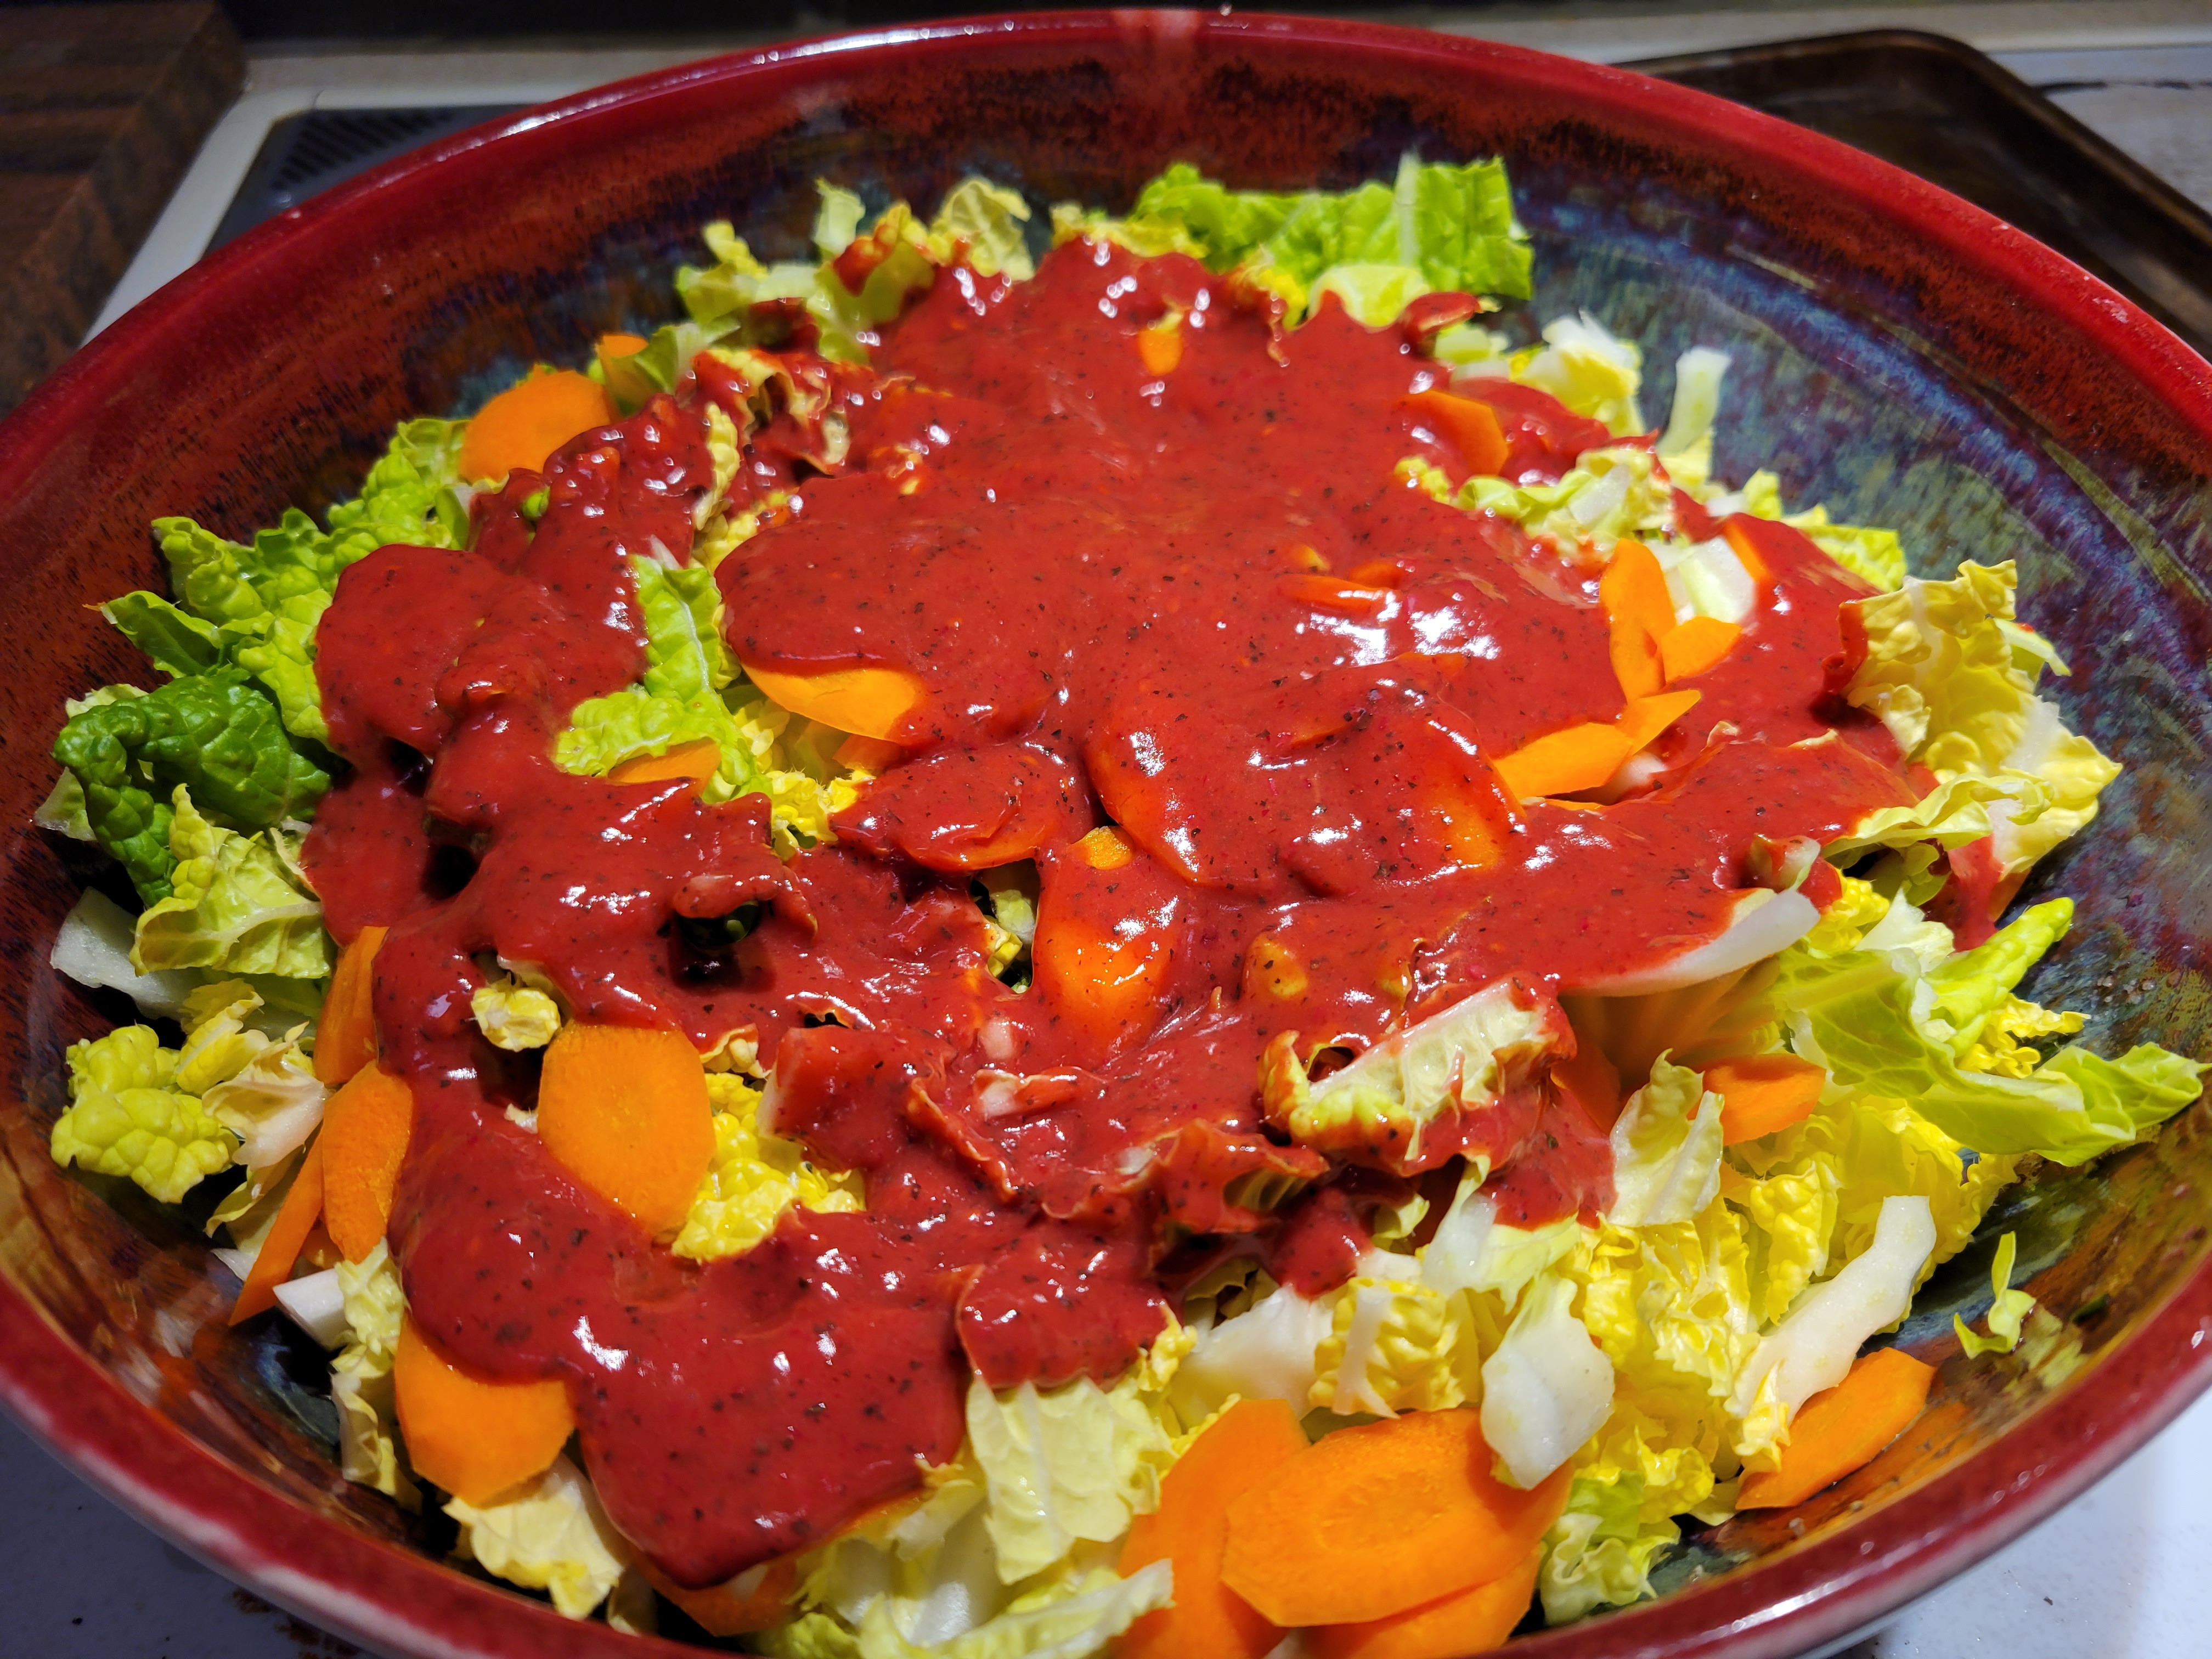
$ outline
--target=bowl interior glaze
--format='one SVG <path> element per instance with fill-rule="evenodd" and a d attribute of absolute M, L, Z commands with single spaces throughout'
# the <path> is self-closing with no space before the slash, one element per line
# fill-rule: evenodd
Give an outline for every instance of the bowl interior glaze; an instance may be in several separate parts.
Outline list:
<path fill-rule="evenodd" d="M 2027 988 L 2090 1014 L 2089 1041 L 2212 1049 L 2212 877 L 2205 872 L 2212 599 L 2212 370 L 2105 288 L 1978 210 L 1826 140 L 1675 87 L 1507 48 L 1377 27 L 1196 14 L 1086 14 L 943 26 L 723 60 L 613 88 L 447 143 L 256 231 L 146 303 L 0 426 L 0 591 L 9 615 L 0 702 L 15 764 L 0 781 L 0 944 L 15 969 L 0 992 L 0 1044 L 16 1091 L 0 1117 L 0 1397 L 100 1486 L 209 1561 L 328 1626 L 397 1653 L 580 1654 L 643 1650 L 434 1564 L 447 1534 L 337 1478 L 329 1405 L 305 1387 L 321 1359 L 279 1332 L 222 1325 L 229 1291 L 198 1237 L 119 1182 L 57 1171 L 46 1153 L 66 1044 L 130 1015 L 44 966 L 54 927 L 94 869 L 27 823 L 46 788 L 62 696 L 147 671 L 87 605 L 161 578 L 147 520 L 185 511 L 230 535 L 349 494 L 399 418 L 468 408 L 533 358 L 575 359 L 597 332 L 673 317 L 670 277 L 707 219 L 732 219 L 768 258 L 801 252 L 818 176 L 925 204 L 969 170 L 1022 186 L 1037 210 L 1062 198 L 1124 207 L 1140 180 L 1176 158 L 1246 186 L 1343 185 L 1389 172 L 1408 147 L 1434 159 L 1502 153 L 1537 248 L 1537 299 L 1505 319 L 1514 331 L 1580 307 L 1645 348 L 1647 415 L 1663 416 L 1680 349 L 1717 343 L 1734 356 L 1718 434 L 1721 477 L 1772 465 L 1789 503 L 1902 530 L 1918 573 L 2017 556 L 2026 615 L 2082 671 L 2057 694 L 2069 719 L 2127 766 L 2094 827 L 2029 891 L 2073 894 L 2081 919 Z M 2199 1107 L 2146 1145 L 2089 1171 L 2039 1170 L 1923 1291 L 1902 1340 L 1942 1364 L 1935 1408 L 1878 1462 L 1788 1517 L 1744 1518 L 1686 1543 L 1662 1570 L 1667 1600 L 1528 1641 L 1528 1654 L 1790 1653 L 1839 1641 L 2027 1526 L 2139 1444 L 2212 1376 L 2212 1277 L 2205 1270 L 2212 1156 Z M 1992 1242 L 2008 1228 L 2022 1240 L 2019 1273 L 2047 1310 L 2020 1354 L 1966 1364 L 1948 1335 L 1950 1313 L 1985 1309 Z"/>

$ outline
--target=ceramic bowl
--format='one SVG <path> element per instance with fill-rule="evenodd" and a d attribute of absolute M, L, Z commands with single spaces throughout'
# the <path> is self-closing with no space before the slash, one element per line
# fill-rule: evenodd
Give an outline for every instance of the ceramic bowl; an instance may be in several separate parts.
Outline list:
<path fill-rule="evenodd" d="M 598 331 L 671 316 L 670 273 L 706 220 L 727 216 L 773 257 L 802 250 L 817 174 L 925 204 L 970 168 L 1023 185 L 1032 198 L 1126 205 L 1140 179 L 1179 157 L 1246 186 L 1340 186 L 1389 172 L 1408 146 L 1437 158 L 1502 153 L 1537 249 L 1538 295 L 1512 326 L 1583 306 L 1646 348 L 1649 409 L 1666 408 L 1674 355 L 1692 342 L 1723 343 L 1735 356 L 1718 445 L 1723 477 L 1774 465 L 1790 500 L 1903 530 L 1921 569 L 2017 555 L 2028 617 L 2085 669 L 2061 694 L 2069 718 L 2128 766 L 2096 825 L 2037 882 L 2078 898 L 2083 920 L 2031 988 L 2092 1014 L 2091 1040 L 2208 1052 L 2212 768 L 2204 753 L 2212 609 L 2212 369 L 2106 287 L 1986 214 L 1859 153 L 1753 112 L 1631 74 L 1427 33 L 1237 15 L 1100 13 L 938 25 L 736 56 L 586 94 L 438 145 L 265 226 L 196 268 L 99 338 L 0 428 L 0 729 L 15 762 L 0 778 L 0 942 L 13 969 L 0 995 L 0 1051 L 14 1088 L 0 1114 L 0 1399 L 98 1487 L 211 1565 L 326 1627 L 394 1654 L 556 1656 L 642 1650 L 441 1564 L 439 1534 L 337 1475 L 328 1404 L 301 1386 L 321 1365 L 268 1322 L 233 1332 L 221 1319 L 231 1292 L 198 1235 L 118 1183 L 56 1170 L 46 1151 L 68 1042 L 128 1015 L 44 965 L 53 930 L 90 872 L 30 824 L 64 695 L 147 671 L 88 605 L 161 578 L 148 520 L 185 511 L 232 535 L 349 493 L 401 416 L 462 409 L 535 357 L 574 358 Z M 2212 1378 L 2212 1148 L 2200 1107 L 2144 1146 L 2087 1172 L 2039 1172 L 1924 1292 L 1904 1340 L 1942 1366 L 1933 1409 L 1877 1462 L 1792 1514 L 1734 1522 L 1691 1542 L 1662 1570 L 1662 1600 L 1524 1642 L 1527 1656 L 1794 1654 L 1839 1643 L 2047 1515 L 2142 1443 Z M 2045 1317 L 2020 1354 L 1965 1363 L 1948 1316 L 1987 1304 L 1989 1240 L 2009 1228 Z"/>

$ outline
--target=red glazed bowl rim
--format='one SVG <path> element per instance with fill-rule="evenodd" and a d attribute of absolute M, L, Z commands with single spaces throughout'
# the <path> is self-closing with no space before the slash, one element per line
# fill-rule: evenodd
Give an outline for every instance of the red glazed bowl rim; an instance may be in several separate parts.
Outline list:
<path fill-rule="evenodd" d="M 54 374 L 0 429 L 0 499 L 10 499 L 77 418 L 125 395 L 137 364 L 189 335 L 194 312 L 281 263 L 372 201 L 380 207 L 422 188 L 464 189 L 517 159 L 584 142 L 613 113 L 755 85 L 765 92 L 805 82 L 823 64 L 890 72 L 907 56 L 987 50 L 994 39 L 1085 50 L 1150 37 L 1324 51 L 1507 80 L 1597 119 L 1624 117 L 1733 168 L 1792 174 L 1881 216 L 1983 279 L 2071 324 L 2197 441 L 2212 448 L 2212 369 L 2159 324 L 2075 264 L 1981 210 L 1845 145 L 1722 100 L 1625 71 L 1519 48 L 1414 29 L 1304 18 L 1203 13 L 1091 12 L 963 20 L 776 46 L 668 70 L 578 95 L 426 148 L 279 217 L 199 264 L 133 310 Z M 1978 1451 L 1856 1522 L 1662 1600 L 1516 1643 L 1530 1659 L 1624 1655 L 1768 1659 L 1837 1646 L 2014 1537 L 2083 1491 L 2159 1431 L 2212 1380 L 2212 1264 L 2203 1264 L 2160 1308 L 2102 1352 L 2087 1375 Z M 0 1400 L 53 1451 L 122 1507 L 216 1570 L 330 1630 L 388 1652 L 487 1659 L 698 1650 L 620 1637 L 602 1625 L 581 1625 L 281 1497 L 131 1396 L 10 1279 L 0 1273 Z"/>

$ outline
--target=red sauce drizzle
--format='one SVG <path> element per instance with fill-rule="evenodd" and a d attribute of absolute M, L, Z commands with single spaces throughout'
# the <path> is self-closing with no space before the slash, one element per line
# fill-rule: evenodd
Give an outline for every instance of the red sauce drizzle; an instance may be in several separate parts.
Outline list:
<path fill-rule="evenodd" d="M 1271 1039 L 1358 1051 L 1505 976 L 1545 997 L 1672 957 L 1725 925 L 1753 838 L 1826 837 L 1911 793 L 1881 732 L 1836 707 L 1828 680 L 1853 582 L 1794 531 L 1761 533 L 1769 579 L 1736 650 L 1695 683 L 1704 699 L 1662 744 L 1659 787 L 1600 811 L 1510 802 L 1482 760 L 1558 727 L 1620 713 L 1592 564 L 1394 482 L 1407 454 L 1461 474 L 1399 400 L 1437 376 L 1404 331 L 1366 331 L 1334 307 L 1287 335 L 1236 304 L 1198 264 L 1073 243 L 1021 285 L 951 269 L 888 330 L 872 373 L 787 354 L 793 380 L 827 398 L 811 426 L 786 409 L 753 438 L 732 493 L 795 496 L 719 568 L 731 642 L 744 659 L 787 672 L 895 665 L 928 688 L 894 763 L 838 823 L 839 842 L 779 863 L 761 796 L 707 806 L 683 782 L 625 786 L 559 772 L 549 757 L 574 705 L 635 679 L 644 645 L 629 558 L 685 550 L 710 473 L 702 401 L 737 407 L 749 389 L 721 365 L 477 502 L 474 551 L 387 548 L 347 571 L 321 628 L 319 671 L 334 742 L 356 769 L 321 809 L 308 861 L 337 932 L 387 923 L 375 998 L 385 1060 L 410 1079 L 417 1112 L 392 1231 L 414 1315 L 458 1358 L 496 1375 L 565 1379 L 596 1486 L 616 1523 L 681 1583 L 703 1585 L 823 1537 L 957 1451 L 969 1367 L 995 1387 L 1116 1375 L 1158 1331 L 1180 1260 L 1247 1234 L 1294 1286 L 1318 1293 L 1351 1272 L 1387 1176 L 1332 1168 L 1265 1125 L 1256 1079 Z M 505 1109 L 531 1103 L 536 1063 L 486 1045 L 468 1013 L 496 957 L 537 964 L 583 1019 L 678 1028 L 703 1048 L 748 1027 L 774 1064 L 773 1127 L 866 1179 L 865 1215 L 792 1214 L 752 1253 L 702 1267 L 675 1258 L 570 1176 Z M 1138 942 L 1146 994 L 1130 1006 L 1011 991 L 994 977 L 969 872 L 1035 855 L 1042 927 Z M 1611 1177 L 1602 1133 L 1541 1079 L 1438 1145 L 1487 1151 L 1505 1216 L 1529 1224 L 1604 1206 Z M 1555 478 L 1606 432 L 1528 388 L 1492 386 L 1519 478 Z M 702 956 L 679 924 L 750 907 L 761 920 L 734 947 Z M 1182 357 L 1166 375 L 1146 368 L 1134 331 L 1180 315 Z M 1109 819 L 1135 844 L 1127 864 L 1096 870 L 1072 843 Z M 1305 1198 L 1272 1210 L 1253 1194 L 1304 1183 Z"/>

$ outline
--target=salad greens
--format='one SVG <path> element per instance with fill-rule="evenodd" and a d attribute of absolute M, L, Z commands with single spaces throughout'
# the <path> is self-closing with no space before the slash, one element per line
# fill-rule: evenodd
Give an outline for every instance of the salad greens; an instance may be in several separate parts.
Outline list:
<path fill-rule="evenodd" d="M 1606 1213 L 1522 1228 L 1501 1215 L 1476 1158 L 1439 1216 L 1419 1196 L 1381 1217 L 1350 1280 L 1309 1297 L 1232 1250 L 1187 1287 L 1177 1319 L 1123 1377 L 967 1393 L 963 1450 L 921 1489 L 799 1556 L 787 1618 L 749 1638 L 757 1650 L 807 1659 L 1083 1659 L 1176 1595 L 1168 1562 L 1119 1572 L 1119 1546 L 1184 1451 L 1233 1401 L 1284 1400 L 1316 1436 L 1354 1420 L 1473 1407 L 1507 1482 L 1528 1489 L 1565 1468 L 1565 1507 L 1545 1536 L 1537 1593 L 1553 1623 L 1638 1600 L 1683 1526 L 1725 1519 L 1744 1474 L 1775 1468 L 1804 1401 L 1838 1382 L 2033 1156 L 2074 1165 L 2138 1140 L 2199 1095 L 2202 1065 L 2148 1044 L 2111 1060 L 2070 1042 L 2084 1018 L 2021 997 L 2018 988 L 2074 921 L 2068 899 L 2039 902 L 1968 950 L 1929 909 L 1966 850 L 1983 847 L 2007 884 L 2090 822 L 2118 767 L 2063 724 L 2040 678 L 2069 668 L 2016 615 L 2014 566 L 1966 563 L 1949 580 L 1909 578 L 1897 534 L 1785 509 L 1771 473 L 1729 491 L 1711 476 L 1729 357 L 1701 346 L 1679 361 L 1669 422 L 1654 439 L 1640 413 L 1642 352 L 1588 315 L 1555 319 L 1524 345 L 1471 321 L 1431 342 L 1444 373 L 1533 387 L 1611 431 L 1554 483 L 1400 468 L 1437 501 L 1601 558 L 1629 538 L 1651 548 L 1680 620 L 1747 617 L 1754 579 L 1728 539 L 1692 532 L 1677 499 L 1792 525 L 1878 592 L 1851 605 L 1869 649 L 1844 691 L 1933 781 L 1917 803 L 1875 812 L 1824 849 L 1842 891 L 1808 933 L 1747 972 L 1569 1009 L 1578 1031 L 1498 985 L 1468 997 L 1315 1081 L 1287 1044 L 1267 1060 L 1265 1109 L 1303 1146 L 1405 1148 L 1524 1087 L 1600 1031 L 1649 1031 L 1657 1056 L 1610 1132 L 1615 1198 Z M 305 1163 L 328 1097 L 311 1054 L 335 951 L 300 860 L 300 836 L 337 774 L 315 675 L 315 630 L 345 568 L 386 543 L 465 546 L 477 480 L 460 476 L 465 421 L 404 424 L 354 500 L 233 542 L 186 518 L 155 522 L 174 598 L 138 591 L 104 607 L 164 683 L 106 687 L 71 703 L 53 751 L 64 773 L 38 821 L 111 854 L 138 893 L 137 916 L 91 891 L 66 922 L 52 961 L 76 980 L 128 993 L 150 1021 L 72 1045 L 52 1155 L 172 1203 L 234 1164 L 246 1173 L 214 1214 L 248 1272 Z M 763 264 L 727 222 L 706 228 L 711 261 L 676 278 L 686 318 L 592 368 L 622 408 L 681 385 L 704 353 L 760 391 L 747 421 L 713 414 L 716 487 L 697 514 L 690 556 L 634 560 L 647 662 L 638 683 L 579 705 L 553 747 L 557 766 L 588 776 L 697 743 L 714 745 L 707 800 L 766 795 L 780 852 L 821 842 L 868 773 L 836 759 L 845 735 L 792 716 L 750 686 L 728 647 L 714 569 L 784 504 L 726 501 L 750 431 L 781 410 L 825 413 L 827 382 L 775 355 L 804 319 L 822 358 L 865 363 L 881 329 L 947 264 L 1015 283 L 1034 276 L 1030 204 L 1004 185 L 968 179 L 928 218 L 821 184 L 811 259 Z M 1337 192 L 1236 191 L 1179 163 L 1146 185 L 1126 216 L 1062 204 L 1049 234 L 1195 258 L 1294 325 L 1329 301 L 1378 327 L 1431 292 L 1526 298 L 1532 261 L 1499 162 L 1425 163 L 1408 155 L 1391 179 Z M 487 1504 L 448 1499 L 463 1558 L 578 1616 L 649 1628 L 652 1592 L 583 1472 L 568 1457 Z M 787 1209 L 859 1210 L 864 1186 L 762 1126 L 759 1056 L 745 1036 L 705 1057 L 715 1152 L 672 1249 L 701 1263 L 752 1250 Z M 382 1243 L 366 1258 L 293 1279 L 287 1305 L 324 1307 L 343 1474 L 413 1509 L 422 1501 L 398 1426 L 392 1373 L 407 1298 Z M 1729 1145 L 1705 1067 L 1732 1054 L 1792 1057 L 1822 1068 L 1818 1104 L 1786 1128 Z M 501 962 L 471 1011 L 491 1043 L 522 1054 L 550 1042 L 568 1010 L 531 963 Z M 1959 1326 L 1968 1355 L 2011 1352 L 2035 1311 L 2004 1235 L 1986 1337 Z M 977 888 L 1009 975 L 1035 927 L 1034 892 L 995 871 Z"/>

